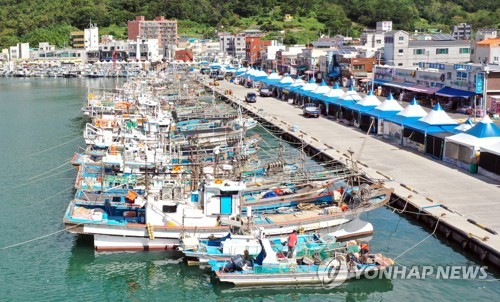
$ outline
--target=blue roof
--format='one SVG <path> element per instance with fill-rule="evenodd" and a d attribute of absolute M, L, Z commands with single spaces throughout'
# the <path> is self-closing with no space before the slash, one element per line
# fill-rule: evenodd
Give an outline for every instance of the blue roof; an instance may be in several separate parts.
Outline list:
<path fill-rule="evenodd" d="M 364 112 L 369 111 L 375 108 L 376 107 L 375 105 L 369 106 L 364 106 L 358 103 L 351 103 L 353 104 L 348 104 L 344 106 L 343 107 L 347 108 L 353 110 L 351 111 Z"/>
<path fill-rule="evenodd" d="M 416 130 L 420 132 L 427 133 L 448 132 L 453 133 L 457 133 L 461 132 L 455 129 L 456 125 L 431 125 L 427 123 L 417 120 L 405 120 L 403 123 L 403 127 L 412 129 Z"/>
<path fill-rule="evenodd" d="M 484 119 L 465 132 L 465 133 L 479 138 L 492 137 L 500 137 L 500 128 L 495 124 L 488 118 L 489 122 L 484 122 Z"/>
<path fill-rule="evenodd" d="M 392 116 L 396 115 L 396 114 L 401 111 L 385 111 L 378 109 L 374 109 L 363 113 L 366 115 L 373 116 L 377 118 L 383 118 L 385 119 Z"/>
<path fill-rule="evenodd" d="M 401 115 L 399 115 L 395 114 L 397 115 L 390 116 L 385 119 L 385 120 L 402 126 L 403 124 L 403 123 L 407 122 L 416 121 L 420 119 L 422 117 L 409 117 Z"/>
<path fill-rule="evenodd" d="M 466 91 L 452 88 L 446 87 L 445 87 L 435 93 L 437 95 L 448 97 L 457 97 L 468 98 L 475 95 L 475 93 L 473 92 Z"/>

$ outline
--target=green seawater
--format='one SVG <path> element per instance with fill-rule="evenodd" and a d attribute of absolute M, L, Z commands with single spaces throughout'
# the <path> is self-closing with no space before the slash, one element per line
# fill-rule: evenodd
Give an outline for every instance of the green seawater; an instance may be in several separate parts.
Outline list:
<path fill-rule="evenodd" d="M 28 79 L 0 78 L 0 301 L 252 301 L 497 301 L 500 294 L 499 273 L 488 270 L 487 280 L 444 280 L 431 277 L 424 280 L 377 279 L 352 281 L 330 290 L 305 287 L 275 287 L 263 289 L 237 289 L 212 284 L 208 269 L 187 266 L 176 252 L 142 252 L 100 253 L 94 252 L 91 238 L 78 237 L 63 231 L 62 216 L 74 192 L 72 188 L 76 172 L 68 162 L 83 144 L 82 131 L 85 122 L 80 111 L 89 88 L 112 88 L 119 84 L 112 80 L 100 79 Z M 372 222 L 376 232 L 371 243 L 373 249 L 394 258 L 428 236 L 432 232 L 386 208 L 382 208 L 364 215 L 363 219 Z M 399 265 L 481 265 L 468 255 L 460 252 L 460 248 L 432 236 L 397 259 Z"/>

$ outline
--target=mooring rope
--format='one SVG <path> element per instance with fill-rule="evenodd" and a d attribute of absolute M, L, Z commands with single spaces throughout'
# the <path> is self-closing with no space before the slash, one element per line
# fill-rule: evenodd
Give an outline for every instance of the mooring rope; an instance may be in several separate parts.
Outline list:
<path fill-rule="evenodd" d="M 38 240 L 52 236 L 70 229 L 75 228 L 83 224 L 84 223 L 79 223 L 79 224 L 66 228 L 57 231 L 49 234 L 38 237 L 25 241 L 14 244 L 0 248 L 0 250 L 6 250 L 15 247 L 30 243 Z"/>

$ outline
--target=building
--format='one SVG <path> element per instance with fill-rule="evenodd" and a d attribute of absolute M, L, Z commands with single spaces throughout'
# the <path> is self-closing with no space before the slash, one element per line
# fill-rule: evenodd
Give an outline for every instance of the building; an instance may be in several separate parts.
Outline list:
<path fill-rule="evenodd" d="M 491 64 L 500 64 L 500 38 L 491 38 L 476 43 L 476 48 L 474 54 L 474 63 Z"/>
<path fill-rule="evenodd" d="M 153 20 L 145 20 L 145 16 L 136 16 L 135 20 L 128 21 L 128 39 L 134 41 L 138 39 L 147 40 L 156 39 L 158 42 L 158 46 L 163 52 L 164 55 L 170 47 L 175 47 L 177 44 L 177 34 L 178 28 L 176 20 L 167 20 L 162 16 L 158 16 Z"/>
<path fill-rule="evenodd" d="M 223 56 L 231 56 L 239 60 L 246 58 L 246 36 L 243 32 L 235 35 L 225 32 L 223 32 L 218 34 L 220 46 L 220 50 Z"/>
<path fill-rule="evenodd" d="M 84 31 L 76 31 L 70 33 L 70 44 L 71 48 L 78 49 L 83 49 L 85 48 Z"/>
<path fill-rule="evenodd" d="M 461 23 L 461 24 L 453 26 L 452 35 L 454 39 L 459 40 L 471 40 L 472 38 L 472 26 L 469 24 L 465 23 Z"/>
<path fill-rule="evenodd" d="M 128 58 L 129 43 L 128 41 L 118 40 L 114 40 L 113 36 L 107 35 L 103 35 L 101 38 L 101 42 L 99 48 L 99 57 L 101 61 L 124 61 Z"/>
<path fill-rule="evenodd" d="M 410 39 L 410 35 L 406 31 L 399 30 L 385 33 L 384 38 L 384 59 L 387 65 L 398 66 L 416 66 L 421 62 L 450 63 L 465 63 L 471 61 L 471 47 L 469 41 L 459 40 L 450 40 L 449 35 L 431 35 L 429 39 L 425 38 L 421 39 Z"/>
<path fill-rule="evenodd" d="M 90 24 L 90 27 L 81 31 L 70 32 L 70 47 L 77 49 L 84 49 L 87 51 L 97 51 L 99 48 L 98 27 L 93 24 Z"/>
<path fill-rule="evenodd" d="M 177 61 L 189 62 L 193 62 L 194 57 L 193 56 L 193 52 L 189 49 L 185 50 L 176 50 L 175 53 L 174 59 Z"/>
<path fill-rule="evenodd" d="M 128 50 L 129 56 L 127 60 L 131 61 L 134 60 L 141 61 L 158 62 L 162 60 L 163 56 L 161 53 L 159 46 L 159 43 L 157 39 L 139 39 L 135 40 L 129 40 L 128 45 Z"/>
<path fill-rule="evenodd" d="M 365 29 L 360 36 L 360 41 L 361 45 L 363 45 L 367 47 L 376 49 L 380 49 L 384 47 L 384 34 L 387 32 L 392 31 L 392 21 L 380 21 L 376 23 L 376 30 L 370 29 Z"/>
<path fill-rule="evenodd" d="M 478 56 L 477 53 L 476 48 L 477 50 L 477 44 L 482 41 L 493 38 L 497 38 L 498 34 L 498 30 L 496 29 L 479 29 L 476 33 L 475 38 L 476 39 L 471 42 L 471 61 L 475 63 L 477 63 L 482 62 L 485 57 L 483 54 L 483 56 Z M 480 61 L 479 57 L 482 57 Z"/>
<path fill-rule="evenodd" d="M 262 65 L 263 59 L 264 54 L 267 54 L 267 47 L 271 45 L 271 41 L 267 40 L 263 40 L 258 36 L 250 36 L 245 38 L 246 45 L 245 50 L 245 59 L 249 65 Z M 263 60 L 267 60 L 267 55 L 265 59 Z"/>
<path fill-rule="evenodd" d="M 368 74 L 372 74 L 372 68 L 376 62 L 376 58 L 341 58 L 340 62 L 341 64 L 341 72 L 342 76 L 348 79 L 363 80 L 368 78 Z"/>

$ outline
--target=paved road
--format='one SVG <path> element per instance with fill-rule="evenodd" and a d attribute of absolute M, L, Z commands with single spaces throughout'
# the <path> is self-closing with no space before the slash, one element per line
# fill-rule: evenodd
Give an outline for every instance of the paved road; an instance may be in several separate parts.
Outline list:
<path fill-rule="evenodd" d="M 328 144 L 343 153 L 350 149 L 355 152 L 354 157 L 358 156 L 364 142 L 366 142 L 360 157 L 360 161 L 367 165 L 370 171 L 379 171 L 401 183 L 414 189 L 421 195 L 430 198 L 435 202 L 443 204 L 459 213 L 480 223 L 500 233 L 500 220 L 497 216 L 500 212 L 500 184 L 486 177 L 470 174 L 466 171 L 437 160 L 407 148 L 392 144 L 380 137 L 367 136 L 358 129 L 343 124 L 323 117 L 310 119 L 303 117 L 301 109 L 278 99 L 258 97 L 257 102 L 253 105 L 266 116 L 273 117 L 290 125 L 297 125 L 300 130 L 310 135 L 305 138 L 306 142 L 313 141 L 310 137 L 314 137 L 324 144 Z M 219 89 L 231 89 L 236 97 L 242 99 L 250 89 L 221 80 Z M 377 178 L 381 178 L 379 174 L 370 176 Z"/>

